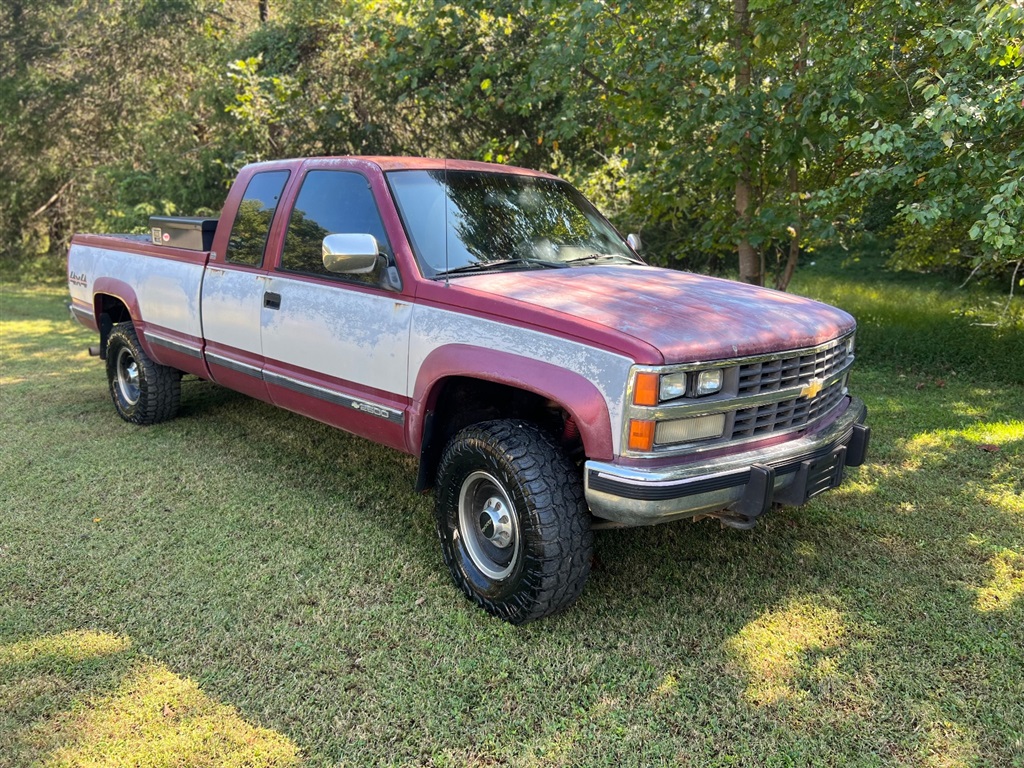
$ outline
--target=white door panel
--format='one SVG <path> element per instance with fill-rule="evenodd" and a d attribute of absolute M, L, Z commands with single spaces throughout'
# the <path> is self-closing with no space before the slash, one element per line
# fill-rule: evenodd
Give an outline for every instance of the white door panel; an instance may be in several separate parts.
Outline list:
<path fill-rule="evenodd" d="M 228 347 L 245 352 L 257 359 L 262 357 L 261 344 L 260 317 L 266 285 L 266 276 L 249 271 L 209 267 L 203 283 L 202 298 L 202 318 L 204 335 L 207 341 L 219 347 Z"/>
<path fill-rule="evenodd" d="M 412 313 L 412 304 L 393 295 L 360 291 L 340 282 L 321 283 L 276 276 L 267 277 L 268 290 L 280 295 L 280 309 L 262 308 L 262 345 L 268 368 L 279 363 L 319 373 L 361 386 L 378 389 L 400 396 L 406 395 L 409 333 Z"/>

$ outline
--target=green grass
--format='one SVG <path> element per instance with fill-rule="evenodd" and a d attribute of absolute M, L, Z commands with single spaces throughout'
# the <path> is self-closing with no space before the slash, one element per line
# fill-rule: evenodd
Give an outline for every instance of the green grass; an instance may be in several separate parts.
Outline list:
<path fill-rule="evenodd" d="M 732 531 L 707 522 L 600 533 L 594 573 L 580 602 L 564 615 L 516 629 L 489 618 L 456 593 L 443 567 L 433 531 L 431 497 L 414 494 L 415 460 L 205 383 L 186 379 L 181 417 L 159 427 L 134 428 L 114 416 L 100 362 L 86 355 L 91 336 L 68 320 L 60 289 L 5 286 L 0 299 L 0 765 L 502 765 L 927 766 L 1024 765 L 1024 344 L 1020 331 L 975 326 L 957 310 L 959 295 L 934 282 L 854 270 L 802 273 L 795 290 L 831 300 L 862 317 L 855 388 L 868 403 L 874 430 L 871 463 L 850 473 L 849 485 L 802 508 L 774 513 L 751 533 Z"/>

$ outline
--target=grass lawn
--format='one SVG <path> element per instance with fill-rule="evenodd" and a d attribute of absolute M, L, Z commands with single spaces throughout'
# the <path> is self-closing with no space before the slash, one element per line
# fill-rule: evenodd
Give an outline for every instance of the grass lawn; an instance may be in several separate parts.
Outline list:
<path fill-rule="evenodd" d="M 874 434 L 870 464 L 851 472 L 848 485 L 799 509 L 774 512 L 753 532 L 736 532 L 708 521 L 598 534 L 594 572 L 580 603 L 561 616 L 515 629 L 476 610 L 451 585 L 436 544 L 430 497 L 414 494 L 415 460 L 201 381 L 185 380 L 181 417 L 164 425 L 138 429 L 115 417 L 101 364 L 85 352 L 93 337 L 68 319 L 62 288 L 0 288 L 0 766 L 324 765 L 707 766 L 1023 766 L 1024 758 L 1024 332 L 974 325 L 960 295 L 931 281 L 853 265 L 823 273 L 805 267 L 794 289 L 846 307 L 862 321 L 853 389 L 868 402 Z"/>

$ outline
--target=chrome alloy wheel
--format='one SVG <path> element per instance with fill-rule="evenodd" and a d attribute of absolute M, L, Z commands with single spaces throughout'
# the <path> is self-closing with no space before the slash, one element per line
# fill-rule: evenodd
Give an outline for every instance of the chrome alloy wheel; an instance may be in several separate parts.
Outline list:
<path fill-rule="evenodd" d="M 461 486 L 458 510 L 459 528 L 466 551 L 475 566 L 490 579 L 499 580 L 506 578 L 514 569 L 519 555 L 520 543 L 519 523 L 515 509 L 501 485 L 492 475 L 483 471 L 475 471 L 466 477 Z"/>
<path fill-rule="evenodd" d="M 140 397 L 139 374 L 139 365 L 129 349 L 122 346 L 117 352 L 116 366 L 117 386 L 121 396 L 128 405 L 134 405 L 138 402 Z"/>

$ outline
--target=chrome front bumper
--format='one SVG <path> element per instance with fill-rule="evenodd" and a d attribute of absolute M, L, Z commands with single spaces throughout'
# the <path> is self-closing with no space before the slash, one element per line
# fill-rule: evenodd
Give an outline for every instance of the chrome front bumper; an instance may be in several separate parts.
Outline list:
<path fill-rule="evenodd" d="M 671 467 L 652 470 L 593 461 L 586 462 L 584 474 L 586 500 L 597 520 L 625 526 L 646 525 L 725 510 L 735 519 L 753 521 L 776 502 L 789 505 L 799 505 L 816 495 L 840 484 L 846 466 L 858 466 L 864 461 L 871 431 L 865 424 L 866 408 L 862 401 L 851 397 L 848 407 L 834 422 L 819 431 L 768 448 Z"/>

